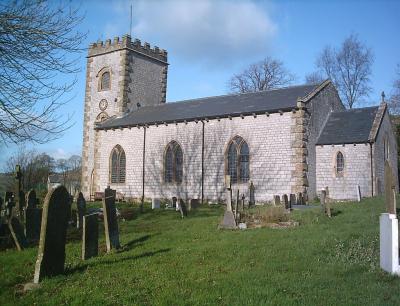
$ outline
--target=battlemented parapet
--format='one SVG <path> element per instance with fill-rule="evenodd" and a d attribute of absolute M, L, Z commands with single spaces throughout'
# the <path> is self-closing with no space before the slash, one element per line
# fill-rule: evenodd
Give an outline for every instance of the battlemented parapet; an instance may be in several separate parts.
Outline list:
<path fill-rule="evenodd" d="M 130 35 L 125 35 L 121 38 L 115 37 L 112 42 L 110 38 L 105 41 L 99 41 L 90 45 L 88 51 L 88 57 L 92 57 L 119 50 L 123 49 L 127 49 L 163 62 L 167 62 L 167 51 L 156 46 L 155 45 L 152 49 L 149 43 L 145 42 L 142 44 L 140 40 L 136 38 L 133 42 Z"/>

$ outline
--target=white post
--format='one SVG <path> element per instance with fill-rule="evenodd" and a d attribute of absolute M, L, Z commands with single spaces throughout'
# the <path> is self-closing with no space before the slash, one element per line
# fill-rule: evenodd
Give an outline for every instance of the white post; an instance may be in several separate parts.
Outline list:
<path fill-rule="evenodd" d="M 395 214 L 382 213 L 380 217 L 380 265 L 382 269 L 392 274 L 400 275 L 399 258 L 399 252 L 398 248 L 399 244 L 398 239 L 398 221 Z"/>

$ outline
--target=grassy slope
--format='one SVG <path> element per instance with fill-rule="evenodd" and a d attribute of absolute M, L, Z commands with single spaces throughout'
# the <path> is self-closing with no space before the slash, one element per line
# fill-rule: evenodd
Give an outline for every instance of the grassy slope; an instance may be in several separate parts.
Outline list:
<path fill-rule="evenodd" d="M 378 223 L 379 213 L 383 211 L 382 199 L 364 200 L 361 204 L 340 204 L 335 206 L 336 217 L 329 219 L 322 216 L 318 208 L 306 211 L 297 211 L 292 214 L 302 225 L 293 229 L 256 229 L 244 231 L 219 231 L 216 227 L 223 211 L 221 207 L 203 208 L 182 221 L 177 212 L 167 211 L 146 212 L 134 220 L 120 223 L 122 244 L 126 246 L 122 252 L 105 255 L 103 238 L 101 256 L 84 262 L 80 261 L 80 241 L 71 241 L 67 246 L 67 275 L 45 280 L 40 289 L 23 296 L 16 294 L 18 285 L 32 280 L 36 250 L 31 248 L 19 253 L 13 250 L 0 253 L 0 304 L 81 305 L 266 305 L 400 305 L 400 279 L 384 274 L 379 268 L 379 230 Z"/>

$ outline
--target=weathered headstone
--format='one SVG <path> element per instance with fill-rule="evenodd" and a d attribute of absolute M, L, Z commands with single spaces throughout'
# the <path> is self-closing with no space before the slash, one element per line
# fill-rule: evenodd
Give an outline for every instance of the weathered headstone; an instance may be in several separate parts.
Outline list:
<path fill-rule="evenodd" d="M 153 211 L 155 209 L 159 209 L 160 207 L 160 199 L 158 198 L 152 198 L 152 207 Z"/>
<path fill-rule="evenodd" d="M 296 201 L 297 205 L 304 205 L 304 202 L 303 195 L 300 191 L 297 195 L 297 197 Z"/>
<path fill-rule="evenodd" d="M 326 196 L 326 190 L 321 190 L 321 196 L 320 198 L 321 208 L 324 214 L 325 214 L 325 210 Z"/>
<path fill-rule="evenodd" d="M 356 187 L 357 199 L 357 201 L 360 202 L 361 200 L 361 192 L 360 187 L 358 184 Z"/>
<path fill-rule="evenodd" d="M 23 249 L 27 247 L 27 243 L 25 235 L 23 226 L 20 222 L 18 218 L 13 216 L 8 222 L 8 226 L 12 237 L 17 249 L 17 250 L 21 251 Z"/>
<path fill-rule="evenodd" d="M 115 197 L 116 199 L 116 191 L 108 187 L 105 189 L 103 201 L 103 207 L 104 223 L 106 240 L 107 252 L 110 252 L 112 248 L 119 249 L 120 247 L 119 237 L 118 222 L 116 214 Z"/>
<path fill-rule="evenodd" d="M 42 209 L 40 208 L 27 208 L 25 211 L 25 230 L 26 238 L 28 242 L 36 242 L 38 241 L 40 237 L 40 233 L 42 216 Z"/>
<path fill-rule="evenodd" d="M 16 200 L 15 198 L 16 204 L 16 213 L 19 217 L 23 210 L 23 206 L 25 199 L 25 195 L 23 195 L 23 199 L 21 199 L 22 192 L 21 194 L 22 188 L 22 177 L 23 177 L 20 165 L 16 165 L 15 170 L 15 180 L 16 178 L 15 187 L 15 194 Z"/>
<path fill-rule="evenodd" d="M 326 216 L 331 217 L 331 211 L 330 202 L 328 198 L 327 197 L 327 191 L 325 190 L 321 190 L 321 197 L 320 202 L 321 200 L 321 206 L 323 211 Z"/>
<path fill-rule="evenodd" d="M 82 244 L 82 259 L 85 260 L 98 255 L 98 238 L 99 234 L 98 229 L 98 216 L 97 212 L 92 214 L 83 216 L 83 221 Z"/>
<path fill-rule="evenodd" d="M 255 205 L 255 188 L 253 183 L 251 180 L 249 188 L 250 197 L 249 202 L 249 206 Z"/>
<path fill-rule="evenodd" d="M 385 174 L 384 172 L 385 178 L 385 200 L 387 212 L 390 214 L 396 214 L 396 205 L 395 198 L 393 190 L 395 190 L 394 180 L 393 177 L 393 173 L 388 161 L 385 161 Z"/>
<path fill-rule="evenodd" d="M 174 207 L 175 208 L 177 204 L 177 197 L 172 197 L 172 207 Z"/>
<path fill-rule="evenodd" d="M 65 256 L 66 258 L 65 248 L 68 220 L 68 216 L 70 209 L 70 201 L 68 192 L 64 186 L 59 186 L 50 191 L 46 196 L 43 207 L 40 238 L 38 253 L 35 268 L 34 283 L 38 283 L 45 277 L 49 277 L 64 273 Z"/>
<path fill-rule="evenodd" d="M 190 206 L 189 204 L 190 209 L 188 210 L 193 210 L 198 208 L 199 206 L 199 200 L 197 199 L 190 199 Z"/>
<path fill-rule="evenodd" d="M 181 214 L 182 219 L 183 218 L 187 216 L 187 208 L 185 202 L 181 199 L 179 199 L 179 210 Z"/>
<path fill-rule="evenodd" d="M 238 212 L 239 206 L 240 197 L 239 199 L 240 192 L 238 188 L 236 196 L 235 211 L 235 217 L 236 223 L 238 223 L 239 215 L 239 210 Z"/>
<path fill-rule="evenodd" d="M 294 194 L 290 194 L 289 199 L 290 203 L 290 207 L 293 207 L 291 206 L 296 205 L 296 195 Z"/>
<path fill-rule="evenodd" d="M 26 197 L 27 209 L 32 208 L 36 208 L 37 202 L 36 193 L 34 189 L 32 189 L 27 193 Z"/>
<path fill-rule="evenodd" d="M 76 221 L 77 228 L 81 228 L 83 223 L 83 217 L 86 213 L 86 202 L 82 192 L 79 192 L 79 194 L 77 200 L 77 223 Z"/>
<path fill-rule="evenodd" d="M 241 211 L 244 211 L 245 203 L 245 196 L 246 195 L 242 194 L 241 201 Z"/>
<path fill-rule="evenodd" d="M 281 204 L 280 200 L 280 196 L 278 195 L 274 195 L 274 205 L 280 205 Z"/>
<path fill-rule="evenodd" d="M 285 208 L 287 209 L 291 208 L 290 207 L 287 194 L 284 194 L 282 197 L 282 202 Z"/>

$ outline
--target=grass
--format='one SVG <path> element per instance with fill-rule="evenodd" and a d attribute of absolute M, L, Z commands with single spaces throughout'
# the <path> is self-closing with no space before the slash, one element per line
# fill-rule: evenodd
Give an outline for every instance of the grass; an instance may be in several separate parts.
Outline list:
<path fill-rule="evenodd" d="M 223 208 L 218 206 L 205 207 L 191 213 L 188 218 L 182 220 L 178 212 L 161 210 L 152 212 L 147 206 L 143 215 L 136 212 L 133 220 L 120 222 L 121 241 L 124 246 L 122 251 L 104 255 L 104 236 L 101 236 L 101 255 L 85 262 L 80 260 L 80 248 L 79 235 L 70 232 L 67 248 L 66 274 L 42 281 L 40 289 L 21 295 L 18 290 L 23 284 L 32 280 L 37 252 L 36 248 L 30 248 L 20 252 L 9 250 L 0 253 L 0 305 L 253 305 L 400 305 L 400 279 L 382 272 L 379 267 L 379 214 L 384 211 L 383 199 L 375 198 L 356 203 L 337 204 L 333 206 L 333 218 L 329 219 L 323 216 L 318 207 L 306 210 L 292 212 L 291 217 L 301 223 L 298 227 L 286 229 L 272 229 L 266 228 L 241 231 L 217 231 L 217 225 L 223 213 Z"/>

